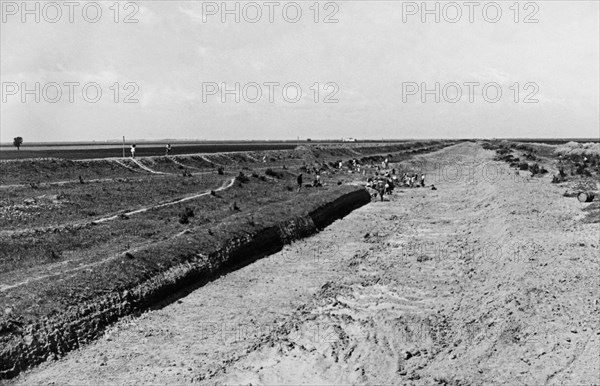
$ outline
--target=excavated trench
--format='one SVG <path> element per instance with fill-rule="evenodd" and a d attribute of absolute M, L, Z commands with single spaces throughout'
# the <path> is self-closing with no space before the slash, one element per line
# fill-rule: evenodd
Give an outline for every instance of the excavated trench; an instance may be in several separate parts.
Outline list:
<path fill-rule="evenodd" d="M 286 218 L 273 225 L 249 233 L 242 228 L 230 230 L 233 236 L 224 246 L 205 255 L 199 251 L 189 252 L 185 261 L 158 274 L 131 289 L 120 292 L 111 292 L 90 302 L 82 304 L 44 318 L 38 322 L 22 328 L 20 337 L 15 337 L 14 331 L 4 331 L 4 335 L 12 334 L 0 352 L 0 379 L 13 378 L 21 372 L 48 359 L 55 359 L 98 337 L 106 327 L 125 316 L 138 314 L 146 310 L 160 308 L 177 300 L 218 277 L 280 250 L 286 244 L 315 233 L 360 207 L 370 202 L 370 195 L 362 188 L 354 188 L 327 202 L 317 205 L 305 215 Z"/>

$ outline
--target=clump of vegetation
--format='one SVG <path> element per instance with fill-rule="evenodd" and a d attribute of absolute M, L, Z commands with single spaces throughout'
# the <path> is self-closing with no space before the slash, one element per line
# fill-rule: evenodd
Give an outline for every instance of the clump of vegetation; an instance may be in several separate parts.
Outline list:
<path fill-rule="evenodd" d="M 584 176 L 591 177 L 592 176 L 591 172 L 588 168 L 588 163 L 586 162 L 580 162 L 575 164 L 575 174 Z"/>
<path fill-rule="evenodd" d="M 240 183 L 245 183 L 250 181 L 250 180 L 244 173 L 240 171 L 239 175 L 236 177 L 236 181 Z"/>
<path fill-rule="evenodd" d="M 533 175 L 540 174 L 540 170 L 541 170 L 538 164 L 536 163 L 534 164 L 530 164 L 529 166 L 529 170 Z"/>
<path fill-rule="evenodd" d="M 499 161 L 503 161 L 509 163 L 519 162 L 519 158 L 514 157 L 512 154 L 506 154 L 502 155 L 498 155 L 494 158 Z"/>
<path fill-rule="evenodd" d="M 59 260 L 61 256 L 60 257 L 60 253 L 57 253 L 55 250 L 51 249 L 47 252 L 47 256 L 49 260 Z"/>
<path fill-rule="evenodd" d="M 274 170 L 270 168 L 269 168 L 265 170 L 265 175 L 270 176 L 274 178 L 278 178 L 279 179 L 283 177 L 283 174 Z"/>
<path fill-rule="evenodd" d="M 223 166 L 219 166 L 217 169 L 217 171 L 219 175 L 223 175 L 224 173 L 224 168 Z"/>
<path fill-rule="evenodd" d="M 180 213 L 179 218 L 179 223 L 184 224 L 189 224 L 189 219 L 192 217 L 194 217 L 194 213 L 193 209 L 187 207 Z"/>
<path fill-rule="evenodd" d="M 496 154 L 501 155 L 505 155 L 511 153 L 511 149 L 509 148 L 501 147 L 495 151 L 498 153 Z"/>

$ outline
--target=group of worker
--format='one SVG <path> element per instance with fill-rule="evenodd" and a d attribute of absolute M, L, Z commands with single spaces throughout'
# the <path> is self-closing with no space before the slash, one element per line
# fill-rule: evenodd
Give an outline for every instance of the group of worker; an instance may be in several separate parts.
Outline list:
<path fill-rule="evenodd" d="M 425 187 L 425 174 L 421 174 L 420 181 L 419 183 L 419 175 L 416 173 L 412 174 L 404 173 L 402 177 L 402 182 L 403 182 L 405 186 L 412 187 L 418 187 L 420 183 L 420 187 Z"/>
<path fill-rule="evenodd" d="M 420 179 L 417 173 L 410 174 L 408 173 L 404 173 L 401 178 L 398 178 L 394 168 L 391 173 L 388 171 L 380 177 L 377 171 L 375 178 L 371 177 L 367 178 L 367 187 L 376 190 L 380 196 L 382 202 L 384 195 L 391 194 L 395 186 L 403 186 L 412 188 L 415 187 L 425 187 L 425 174 L 421 174 Z"/>

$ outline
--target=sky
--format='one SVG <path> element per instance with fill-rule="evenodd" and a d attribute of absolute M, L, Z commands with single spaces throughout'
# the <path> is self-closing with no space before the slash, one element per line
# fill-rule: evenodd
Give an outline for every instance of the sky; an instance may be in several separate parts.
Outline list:
<path fill-rule="evenodd" d="M 1 1 L 2 15 L 0 27 L 0 80 L 3 88 L 0 109 L 0 142 L 10 142 L 19 135 L 27 142 L 56 141 L 99 141 L 121 139 L 256 139 L 337 139 L 348 136 L 360 139 L 564 137 L 600 137 L 599 1 L 476 2 L 472 9 L 463 2 L 351 1 L 242 2 L 200 1 L 75 2 L 71 9 L 60 1 L 49 7 L 44 2 L 28 1 L 25 10 L 21 1 Z"/>

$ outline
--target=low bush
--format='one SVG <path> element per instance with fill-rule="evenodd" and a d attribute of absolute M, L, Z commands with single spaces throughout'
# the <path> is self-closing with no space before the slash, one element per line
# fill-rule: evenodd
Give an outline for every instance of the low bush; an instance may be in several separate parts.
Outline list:
<path fill-rule="evenodd" d="M 194 213 L 193 209 L 187 207 L 180 213 L 179 218 L 179 223 L 184 224 L 188 224 L 189 222 L 189 218 L 194 217 Z"/>
<path fill-rule="evenodd" d="M 532 174 L 535 175 L 540 173 L 540 168 L 538 164 L 537 163 L 529 165 L 529 169 Z"/>
<path fill-rule="evenodd" d="M 246 183 L 250 181 L 248 177 L 242 172 L 240 171 L 239 175 L 236 177 L 236 181 L 240 183 Z"/>
<path fill-rule="evenodd" d="M 270 168 L 269 168 L 265 170 L 265 175 L 270 176 L 274 178 L 278 178 L 278 179 L 283 177 L 283 174 L 274 170 Z"/>

